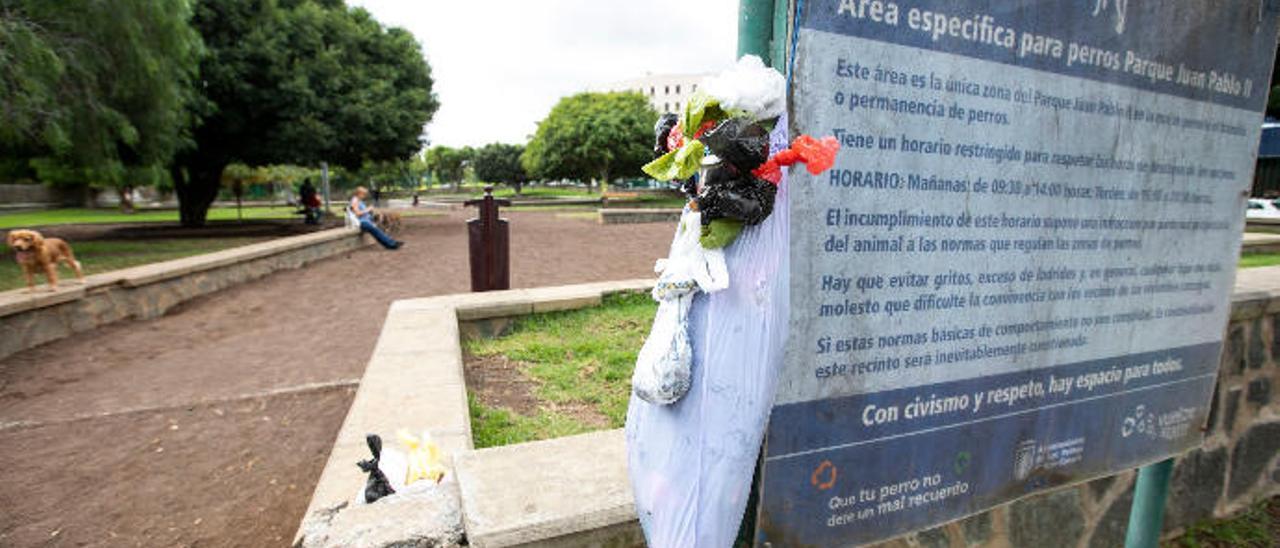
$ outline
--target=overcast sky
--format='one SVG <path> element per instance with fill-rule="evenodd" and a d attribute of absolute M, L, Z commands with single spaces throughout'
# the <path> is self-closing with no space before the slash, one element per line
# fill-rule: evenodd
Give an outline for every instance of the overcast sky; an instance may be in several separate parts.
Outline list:
<path fill-rule="evenodd" d="M 736 0 L 451 0 L 348 0 L 348 4 L 367 8 L 383 25 L 404 27 L 417 37 L 429 62 L 441 106 L 426 129 L 430 143 L 454 146 L 481 145 L 493 142 L 523 143 L 559 98 L 601 84 L 653 74 L 714 72 L 732 65 L 736 49 Z"/>

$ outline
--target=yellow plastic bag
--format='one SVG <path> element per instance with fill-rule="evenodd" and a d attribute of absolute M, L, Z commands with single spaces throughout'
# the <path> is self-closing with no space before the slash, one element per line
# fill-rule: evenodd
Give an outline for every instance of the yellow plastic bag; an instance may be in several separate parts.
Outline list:
<path fill-rule="evenodd" d="M 438 483 L 442 480 L 445 474 L 445 468 L 442 463 L 441 452 L 438 446 L 432 442 L 428 433 L 424 431 L 420 439 L 404 429 L 399 429 L 396 437 L 405 448 L 408 464 L 405 482 L 406 486 L 423 479 Z"/>

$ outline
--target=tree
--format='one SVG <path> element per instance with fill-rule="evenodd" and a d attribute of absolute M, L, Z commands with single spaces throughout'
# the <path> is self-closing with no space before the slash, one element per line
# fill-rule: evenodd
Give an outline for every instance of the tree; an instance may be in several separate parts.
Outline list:
<path fill-rule="evenodd" d="M 651 159 L 651 145 L 653 128 L 658 116 L 643 95 L 635 92 L 613 92 L 609 93 L 582 93 L 561 99 L 544 120 L 539 123 L 535 134 L 522 155 L 522 163 L 528 173 L 539 179 L 559 179 L 598 180 L 605 186 L 615 177 L 639 175 L 641 166 Z"/>
<path fill-rule="evenodd" d="M 222 172 L 221 181 L 224 186 L 230 188 L 236 200 L 237 214 L 237 220 L 243 222 L 242 204 L 245 185 L 265 184 L 270 178 L 270 168 L 262 167 L 256 168 L 242 164 L 230 164 Z"/>
<path fill-rule="evenodd" d="M 522 184 L 529 180 L 521 161 L 521 156 L 525 147 L 521 145 L 497 143 L 493 143 L 476 150 L 473 162 L 476 177 L 484 182 L 503 183 L 513 186 L 516 193 L 520 195 Z"/>
<path fill-rule="evenodd" d="M 468 159 L 466 149 L 457 149 L 441 145 L 437 145 L 427 150 L 425 157 L 433 179 L 441 183 L 452 184 L 456 187 L 464 179 L 466 163 Z"/>
<path fill-rule="evenodd" d="M 420 185 L 423 172 L 419 155 L 415 154 L 410 160 L 367 161 L 353 176 L 356 180 L 381 190 L 394 189 L 401 189 L 414 190 Z"/>
<path fill-rule="evenodd" d="M 189 104 L 192 100 L 192 85 L 202 47 L 200 37 L 189 25 L 191 10 L 186 0 L 49 1 L 39 0 L 0 0 L 0 109 L 0 156 L 15 159 L 41 180 L 56 184 L 84 184 L 117 188 L 127 209 L 131 187 L 168 182 L 165 170 L 177 149 L 189 141 Z"/>
<path fill-rule="evenodd" d="M 202 120 L 194 135 L 196 146 L 182 153 L 173 171 L 183 225 L 198 226 L 205 222 L 208 207 L 216 197 L 223 169 L 233 162 L 255 165 L 285 163 L 313 165 L 323 161 L 355 171 L 365 163 L 408 158 L 421 148 L 422 129 L 438 108 L 430 71 L 418 43 L 406 30 L 383 27 L 363 9 L 348 9 L 341 0 L 203 0 L 197 4 L 193 23 L 203 37 L 208 53 L 200 64 L 200 103 L 194 111 Z"/>

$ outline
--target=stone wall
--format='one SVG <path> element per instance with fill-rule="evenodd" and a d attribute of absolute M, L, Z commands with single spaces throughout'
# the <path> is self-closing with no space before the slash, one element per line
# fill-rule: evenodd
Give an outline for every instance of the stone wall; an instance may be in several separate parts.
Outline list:
<path fill-rule="evenodd" d="M 358 233 L 339 228 L 310 234 L 279 239 L 191 257 L 87 276 L 84 285 L 77 284 L 72 277 L 63 278 L 58 291 L 29 293 L 24 289 L 0 292 L 0 358 L 81 332 L 126 319 L 148 319 L 160 316 L 182 302 L 282 270 L 295 268 L 337 254 L 357 249 L 369 242 Z"/>
<path fill-rule="evenodd" d="M 1226 330 L 1225 346 L 1203 446 L 1177 458 L 1168 495 L 1164 526 L 1164 536 L 1175 536 L 1200 520 L 1224 517 L 1243 510 L 1257 500 L 1280 493 L 1280 405 L 1272 393 L 1280 386 L 1280 267 L 1241 271 L 1233 302 L 1232 319 Z M 1132 470 L 1120 474 L 1026 498 L 956 522 L 885 543 L 879 546 L 964 547 L 970 546 L 1055 547 L 1110 547 L 1123 546 L 1136 475 Z"/>

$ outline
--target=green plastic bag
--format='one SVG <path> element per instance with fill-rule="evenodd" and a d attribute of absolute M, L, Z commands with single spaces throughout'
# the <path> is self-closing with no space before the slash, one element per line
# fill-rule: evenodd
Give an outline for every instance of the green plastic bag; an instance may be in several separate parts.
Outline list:
<path fill-rule="evenodd" d="M 687 138 L 684 145 L 680 148 L 663 155 L 642 167 L 642 171 L 659 181 L 682 180 L 687 179 L 697 173 L 705 153 L 705 147 L 701 141 Z"/>
<path fill-rule="evenodd" d="M 741 232 L 744 226 L 742 222 L 734 219 L 725 218 L 713 219 L 709 224 L 702 227 L 702 231 L 699 241 L 704 249 L 720 249 L 732 243 Z"/>

